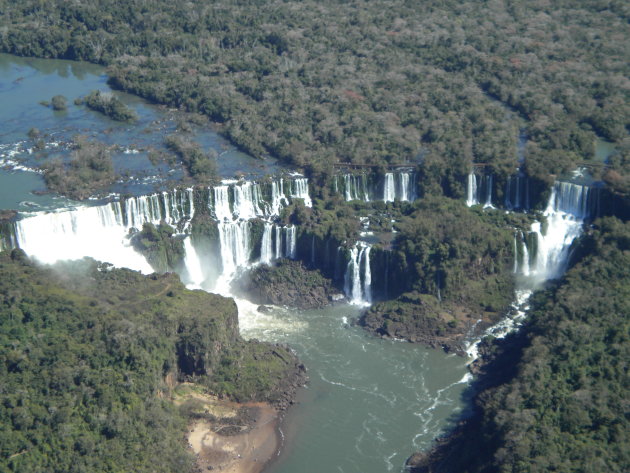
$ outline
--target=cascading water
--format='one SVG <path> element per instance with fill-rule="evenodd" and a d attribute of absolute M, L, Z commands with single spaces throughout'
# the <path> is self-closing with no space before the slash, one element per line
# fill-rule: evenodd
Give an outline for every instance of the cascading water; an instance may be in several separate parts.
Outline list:
<path fill-rule="evenodd" d="M 475 174 L 471 172 L 468 176 L 467 185 L 467 198 L 466 203 L 468 207 L 478 204 L 477 195 L 477 178 Z"/>
<path fill-rule="evenodd" d="M 529 210 L 529 190 L 527 177 L 520 172 L 517 175 L 511 176 L 507 179 L 505 191 L 504 205 L 507 210 Z"/>
<path fill-rule="evenodd" d="M 367 182 L 367 176 L 363 174 L 358 175 L 348 174 L 343 175 L 344 183 L 344 192 L 345 200 L 348 201 L 356 200 L 369 201 L 369 192 Z"/>
<path fill-rule="evenodd" d="M 589 187 L 566 182 L 555 182 L 544 215 L 547 221 L 546 230 L 543 234 L 541 222 L 535 222 L 532 226 L 531 230 L 536 237 L 536 250 L 534 260 L 534 267 L 530 269 L 530 275 L 536 278 L 537 282 L 556 278 L 562 275 L 566 268 L 570 247 L 573 242 L 582 232 L 584 218 L 589 218 Z"/>
<path fill-rule="evenodd" d="M 412 184 L 415 180 L 413 174 L 406 172 L 401 172 L 397 174 L 398 179 L 397 181 L 396 192 L 397 196 L 400 201 L 415 201 L 415 193 Z"/>
<path fill-rule="evenodd" d="M 144 223 L 156 224 L 163 222 L 181 230 L 194 217 L 194 209 L 192 189 L 185 189 L 146 196 L 128 198 L 122 202 L 113 202 L 98 206 L 78 207 L 74 209 L 47 213 L 39 213 L 15 223 L 16 244 L 28 254 L 45 263 L 53 263 L 60 260 L 79 259 L 87 256 L 119 266 L 126 267 L 148 273 L 152 272 L 151 267 L 143 256 L 139 254 L 131 247 L 128 236 L 131 229 L 141 229 Z"/>
<path fill-rule="evenodd" d="M 492 195 L 493 181 L 493 177 L 490 173 L 490 175 L 486 176 L 485 182 L 486 190 L 486 196 L 484 206 L 484 208 L 494 208 L 492 204 Z"/>
<path fill-rule="evenodd" d="M 526 276 L 530 276 L 530 257 L 528 248 L 526 240 L 524 235 L 521 235 L 522 260 L 521 261 L 521 273 Z"/>
<path fill-rule="evenodd" d="M 217 220 L 221 221 L 228 220 L 232 220 L 232 213 L 230 207 L 229 197 L 228 190 L 228 186 L 224 185 L 220 186 L 213 187 L 214 205 L 214 216 Z"/>
<path fill-rule="evenodd" d="M 288 258 L 295 259 L 297 254 L 296 235 L 296 226 L 285 227 L 286 235 L 285 233 L 286 243 L 286 257 Z"/>
<path fill-rule="evenodd" d="M 205 280 L 202 264 L 196 250 L 193 245 L 190 237 L 186 237 L 184 240 L 184 245 L 185 255 L 184 259 L 185 273 L 186 273 L 183 277 L 189 287 L 197 288 L 201 288 Z"/>
<path fill-rule="evenodd" d="M 262 239 L 261 243 L 260 262 L 264 264 L 270 265 L 274 258 L 272 239 L 273 226 L 270 222 L 265 222 L 264 227 Z"/>
<path fill-rule="evenodd" d="M 28 254 L 45 263 L 53 263 L 60 260 L 79 259 L 87 256 L 122 267 L 126 267 L 148 273 L 153 271 L 146 259 L 131 246 L 129 234 L 141 229 L 144 223 L 158 224 L 163 222 L 182 232 L 190 233 L 190 223 L 195 213 L 193 188 L 130 198 L 98 206 L 89 206 L 49 213 L 39 213 L 19 220 L 15 225 L 15 244 Z M 271 203 L 265 201 L 259 184 L 245 182 L 220 185 L 210 189 L 208 199 L 211 212 L 219 223 L 219 255 L 206 255 L 202 258 L 190 237 L 184 238 L 185 259 L 182 277 L 192 286 L 201 287 L 205 277 L 204 264 L 221 261 L 222 272 L 218 280 L 227 292 L 228 281 L 243 268 L 248 266 L 251 253 L 248 218 L 258 217 L 274 218 L 289 201 L 284 194 L 282 180 L 272 181 Z M 276 257 L 295 257 L 297 251 L 296 230 L 294 226 L 284 228 L 286 242 L 282 245 L 282 229 L 278 227 L 274 229 L 271 222 L 266 222 L 261 251 L 261 259 L 268 264 L 273 260 L 272 230 L 276 231 Z M 295 186 L 295 196 L 309 203 L 307 178 L 301 178 Z"/>
<path fill-rule="evenodd" d="M 122 267 L 128 267 L 147 274 L 153 272 L 151 267 L 144 257 L 136 252 L 130 244 L 128 237 L 128 228 L 123 221 L 120 203 L 115 202 L 103 206 L 81 207 L 71 210 L 39 214 L 16 221 L 16 238 L 18 246 L 31 256 L 46 264 L 52 264 L 58 261 L 80 259 L 87 256 Z M 138 220 L 133 223 L 142 226 Z"/>
<path fill-rule="evenodd" d="M 393 173 L 386 173 L 384 181 L 384 187 L 383 202 L 393 202 L 396 197 L 396 192 Z"/>
<path fill-rule="evenodd" d="M 252 219 L 259 215 L 264 215 L 264 211 L 261 207 L 262 201 L 258 184 L 250 182 L 243 182 L 242 184 L 233 186 L 232 188 L 234 193 L 234 208 L 233 213 L 237 218 L 244 219 Z"/>
<path fill-rule="evenodd" d="M 274 225 L 275 235 L 275 258 L 278 259 L 282 257 L 284 255 L 282 243 L 282 238 L 281 227 L 275 226 Z"/>
<path fill-rule="evenodd" d="M 389 172 L 384 175 L 382 188 L 383 190 L 381 200 L 385 202 L 393 202 L 394 200 L 405 201 L 414 201 L 417 197 L 415 189 L 415 173 L 408 171 L 402 171 L 400 172 Z M 368 187 L 368 178 L 366 174 L 345 174 L 343 176 L 344 196 L 346 201 L 361 200 L 366 202 L 370 201 L 370 191 Z M 339 191 L 338 177 L 334 182 L 336 191 Z"/>
<path fill-rule="evenodd" d="M 292 198 L 298 198 L 303 199 L 304 205 L 308 207 L 312 207 L 312 201 L 309 195 L 308 184 L 308 179 L 304 178 L 297 178 L 293 180 L 293 189 L 291 195 Z"/>
<path fill-rule="evenodd" d="M 157 225 L 162 221 L 171 226 L 176 227 L 186 221 L 190 221 L 194 215 L 194 204 L 192 188 L 181 190 L 176 190 L 146 196 L 132 197 L 124 200 L 123 204 L 124 210 L 123 217 L 125 225 L 129 228 L 141 229 L 144 223 L 150 223 Z"/>
<path fill-rule="evenodd" d="M 221 263 L 222 265 L 222 272 L 217 283 L 216 289 L 221 293 L 225 294 L 229 293 L 229 285 L 239 270 L 249 265 L 249 259 L 251 250 L 249 236 L 249 221 L 238 221 L 236 222 L 222 222 L 218 224 L 219 234 Z"/>
<path fill-rule="evenodd" d="M 283 179 L 282 179 L 272 181 L 271 185 L 272 193 L 271 191 L 272 196 L 271 211 L 272 215 L 279 215 L 281 210 L 283 206 L 288 205 L 288 200 L 284 193 L 284 183 Z"/>
<path fill-rule="evenodd" d="M 521 234 L 522 252 L 519 264 L 515 263 L 514 270 L 525 277 L 516 292 L 516 300 L 508 317 L 495 326 L 490 328 L 486 333 L 498 338 L 503 337 L 517 326 L 524 317 L 528 306 L 528 300 L 534 289 L 544 281 L 560 277 L 566 269 L 569 259 L 570 246 L 582 232 L 584 220 L 592 216 L 591 187 L 568 182 L 555 182 L 546 209 L 543 214 L 546 219 L 545 232 L 541 222 L 533 222 L 530 233 L 535 250 L 529 252 L 528 245 L 529 238 Z M 467 351 L 470 357 L 476 357 L 478 340 L 468 346 Z M 515 236 L 515 260 L 519 259 Z"/>
<path fill-rule="evenodd" d="M 371 294 L 370 246 L 361 241 L 350 250 L 350 258 L 346 268 L 344 289 L 345 293 L 351 304 L 364 306 L 370 304 L 372 299 Z"/>

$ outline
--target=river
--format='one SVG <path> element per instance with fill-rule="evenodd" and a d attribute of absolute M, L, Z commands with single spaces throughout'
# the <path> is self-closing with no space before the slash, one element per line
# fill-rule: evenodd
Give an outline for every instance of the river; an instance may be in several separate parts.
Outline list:
<path fill-rule="evenodd" d="M 270 317 L 262 317 L 242 330 L 243 335 L 269 341 L 286 343 L 295 349 L 308 369 L 310 383 L 300 395 L 296 406 L 291 409 L 283 426 L 285 445 L 278 460 L 266 471 L 270 473 L 313 472 L 375 473 L 389 471 L 399 472 L 411 452 L 429 448 L 433 439 L 449 426 L 464 404 L 462 397 L 469 380 L 464 358 L 404 342 L 377 339 L 349 323 L 360 312 L 355 306 L 341 305 L 320 310 L 298 311 L 279 309 Z"/>
<path fill-rule="evenodd" d="M 290 344 L 308 368 L 310 381 L 283 422 L 284 444 L 278 459 L 266 469 L 266 473 L 309 472 L 380 473 L 384 471 L 402 471 L 405 459 L 414 451 L 430 447 L 432 440 L 450 426 L 465 404 L 462 396 L 468 384 L 467 369 L 463 358 L 408 343 L 376 339 L 350 323 L 359 315 L 359 309 L 348 304 L 318 310 L 298 311 L 276 308 L 268 316 L 245 311 L 239 315 L 243 337 Z M 112 187 L 111 192 L 147 193 L 160 188 L 166 177 L 177 180 L 178 175 L 149 162 L 146 149 L 161 146 L 163 136 L 176 128 L 177 117 L 166 110 L 125 94 L 117 95 L 141 117 L 135 125 L 119 124 L 71 102 L 95 89 L 108 90 L 103 68 L 66 61 L 27 59 L 0 54 L 0 98 L 5 103 L 0 116 L 0 208 L 30 213 L 36 210 L 72 208 L 78 203 L 56 196 L 38 193 L 45 189 L 41 175 L 34 171 L 40 161 L 68 155 L 66 143 L 77 133 L 118 146 L 121 150 L 114 155 L 115 168 L 129 176 Z M 216 149 L 219 154 L 219 169 L 223 176 L 231 177 L 239 170 L 254 175 L 277 171 L 278 167 L 272 162 L 261 163 L 239 152 L 215 133 L 199 128 L 193 133 L 204 149 Z M 45 135 L 46 152 L 32 152 L 27 133 L 34 126 Z M 55 112 L 39 103 L 58 94 L 66 95 L 69 105 L 67 112 Z"/>

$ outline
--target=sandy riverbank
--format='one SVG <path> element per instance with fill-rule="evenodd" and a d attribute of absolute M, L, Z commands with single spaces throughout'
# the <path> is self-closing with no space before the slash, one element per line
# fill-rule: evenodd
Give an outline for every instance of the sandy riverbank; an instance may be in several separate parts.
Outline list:
<path fill-rule="evenodd" d="M 195 401 L 195 411 L 206 414 L 190 425 L 187 438 L 189 446 L 196 456 L 199 471 L 215 471 L 225 473 L 260 473 L 268 462 L 276 456 L 281 445 L 278 429 L 279 417 L 278 410 L 266 403 L 236 403 L 219 399 L 187 388 L 176 400 L 177 404 Z"/>

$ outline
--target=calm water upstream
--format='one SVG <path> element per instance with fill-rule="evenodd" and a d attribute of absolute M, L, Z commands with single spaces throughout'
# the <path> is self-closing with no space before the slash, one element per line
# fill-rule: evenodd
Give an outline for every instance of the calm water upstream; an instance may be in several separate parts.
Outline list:
<path fill-rule="evenodd" d="M 176 186 L 183 176 L 181 169 L 173 169 L 164 162 L 152 163 L 149 157 L 150 151 L 165 152 L 164 138 L 175 132 L 184 117 L 180 114 L 148 103 L 132 95 L 113 91 L 108 86 L 104 68 L 88 64 L 62 60 L 49 60 L 17 57 L 0 53 L 0 169 L 0 188 L 6 188 L 13 179 L 18 180 L 28 194 L 15 203 L 29 202 L 18 210 L 28 210 L 41 204 L 45 209 L 51 204 L 50 199 L 33 198 L 27 192 L 43 190 L 42 177 L 14 177 L 24 170 L 35 171 L 45 160 L 69 158 L 71 140 L 79 134 L 114 147 L 111 152 L 114 168 L 121 178 L 106 191 L 139 195 Z M 233 177 L 236 173 L 254 177 L 277 172 L 281 168 L 272 160 L 257 160 L 237 149 L 215 132 L 205 127 L 192 126 L 192 132 L 184 135 L 199 143 L 204 151 L 216 151 L 218 170 L 223 177 Z M 132 124 L 116 122 L 84 106 L 74 105 L 74 100 L 89 94 L 93 89 L 113 93 L 138 114 L 138 120 Z M 49 102 L 57 94 L 67 98 L 67 111 L 55 111 L 41 102 Z M 28 133 L 33 128 L 39 129 L 42 149 L 37 149 L 35 140 L 29 138 Z"/>
<path fill-rule="evenodd" d="M 284 447 L 276 462 L 267 469 L 269 473 L 365 473 L 400 472 L 407 457 L 415 450 L 428 448 L 434 438 L 442 433 L 465 404 L 462 397 L 468 378 L 464 359 L 407 343 L 376 339 L 349 324 L 360 312 L 356 307 L 343 305 L 321 310 L 305 311 L 274 310 L 272 314 L 241 315 L 241 330 L 244 337 L 286 343 L 293 347 L 309 370 L 310 384 L 300 395 L 299 403 L 291 409 L 282 427 L 285 436 Z M 66 156 L 70 152 L 66 144 L 77 133 L 120 147 L 114 158 L 116 169 L 129 175 L 111 191 L 141 193 L 151 191 L 177 175 L 164 166 L 151 164 L 147 157 L 147 148 L 161 146 L 164 136 L 176 128 L 176 119 L 164 110 L 124 94 L 119 96 L 140 115 L 136 125 L 118 124 L 71 102 L 95 89 L 108 90 L 103 69 L 94 66 L 63 61 L 24 59 L 0 55 L 0 181 L 0 209 L 35 210 L 70 206 L 72 202 L 56 197 L 31 192 L 45 190 L 40 174 L 19 169 L 36 167 L 42 160 Z M 194 136 L 205 148 L 219 151 L 219 168 L 226 177 L 243 170 L 253 174 L 277 171 L 278 167 L 271 163 L 261 163 L 239 152 L 215 133 L 196 129 Z M 54 112 L 38 103 L 58 94 L 66 95 L 69 105 L 67 112 Z M 33 127 L 39 128 L 45 138 L 46 152 L 34 152 L 26 132 Z"/>

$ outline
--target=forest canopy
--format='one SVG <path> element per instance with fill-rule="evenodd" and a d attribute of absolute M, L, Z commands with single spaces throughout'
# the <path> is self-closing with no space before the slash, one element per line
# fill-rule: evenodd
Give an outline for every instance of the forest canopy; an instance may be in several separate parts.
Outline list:
<path fill-rule="evenodd" d="M 123 2 L 112 0 L 77 2 L 27 0 L 23 2 L 0 2 L 4 25 L 0 32 L 0 50 L 20 55 L 75 59 L 110 65 L 111 85 L 160 103 L 208 115 L 239 146 L 256 156 L 270 154 L 315 174 L 331 172 L 333 163 L 424 163 L 427 173 L 439 179 L 467 174 L 472 162 L 485 163 L 497 174 L 513 173 L 518 164 L 517 141 L 521 135 L 529 140 L 523 156 L 528 174 L 544 180 L 593 157 L 597 138 L 614 141 L 621 150 L 627 148 L 630 117 L 627 26 L 630 12 L 626 1 L 556 2 L 501 0 L 483 2 L 426 0 L 421 2 L 365 1 L 257 1 Z"/>

